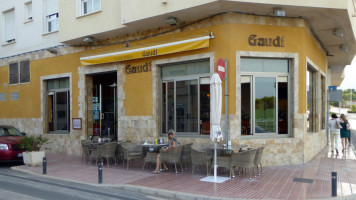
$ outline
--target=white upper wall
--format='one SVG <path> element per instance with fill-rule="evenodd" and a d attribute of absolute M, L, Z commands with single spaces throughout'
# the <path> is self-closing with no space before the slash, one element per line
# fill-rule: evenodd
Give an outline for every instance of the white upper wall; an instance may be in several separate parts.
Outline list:
<path fill-rule="evenodd" d="M 80 0 L 59 0 L 60 20 L 60 29 L 65 31 L 60 32 L 60 41 L 65 42 L 71 40 L 80 38 L 88 36 L 96 37 L 96 34 L 101 34 L 100 39 L 104 39 L 109 38 L 115 36 L 113 34 L 109 35 L 105 35 L 105 32 L 119 29 L 124 27 L 121 22 L 121 5 L 120 0 L 96 0 L 90 1 L 98 3 L 98 5 L 93 5 L 94 11 L 83 15 L 83 6 Z"/>
<path fill-rule="evenodd" d="M 25 9 L 25 4 L 31 1 L 31 0 L 0 0 L 0 58 L 16 55 L 28 52 L 42 49 L 59 45 L 61 44 L 58 38 L 58 31 L 50 33 L 46 33 L 45 22 L 46 18 L 43 13 L 45 13 L 43 4 L 44 0 L 32 0 L 32 15 L 32 20 L 28 20 L 24 15 L 28 12 Z M 15 31 L 14 33 L 15 41 L 7 44 L 5 40 L 5 27 L 4 12 L 12 9 L 14 9 L 15 23 Z"/>

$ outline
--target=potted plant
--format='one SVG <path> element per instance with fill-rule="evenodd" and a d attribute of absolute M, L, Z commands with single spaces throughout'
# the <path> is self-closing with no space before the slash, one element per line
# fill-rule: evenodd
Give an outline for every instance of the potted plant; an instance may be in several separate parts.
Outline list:
<path fill-rule="evenodd" d="M 45 157 L 45 151 L 41 151 L 44 144 L 48 143 L 48 139 L 43 137 L 40 135 L 38 136 L 30 135 L 22 138 L 20 142 L 21 147 L 25 150 L 23 153 L 23 158 L 24 164 L 32 166 L 41 165 L 43 161 L 43 157 Z"/>

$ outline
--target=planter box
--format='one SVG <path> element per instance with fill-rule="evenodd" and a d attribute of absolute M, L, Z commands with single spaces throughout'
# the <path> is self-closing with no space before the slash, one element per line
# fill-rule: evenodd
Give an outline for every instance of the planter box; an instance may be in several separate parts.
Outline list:
<path fill-rule="evenodd" d="M 23 158 L 24 164 L 32 166 L 41 165 L 42 165 L 43 161 L 43 157 L 45 157 L 45 151 L 33 151 L 31 152 L 23 152 Z"/>

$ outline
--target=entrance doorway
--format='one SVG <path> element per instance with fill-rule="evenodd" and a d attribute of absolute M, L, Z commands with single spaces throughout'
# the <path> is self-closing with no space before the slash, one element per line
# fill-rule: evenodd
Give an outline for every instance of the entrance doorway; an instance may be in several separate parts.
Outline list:
<path fill-rule="evenodd" d="M 116 103 L 117 96 L 117 75 L 116 70 L 115 72 L 103 73 L 91 75 L 87 75 L 87 102 L 88 108 L 87 112 L 88 116 L 88 136 L 98 136 L 100 137 L 109 138 L 113 140 L 117 140 L 117 101 Z"/>

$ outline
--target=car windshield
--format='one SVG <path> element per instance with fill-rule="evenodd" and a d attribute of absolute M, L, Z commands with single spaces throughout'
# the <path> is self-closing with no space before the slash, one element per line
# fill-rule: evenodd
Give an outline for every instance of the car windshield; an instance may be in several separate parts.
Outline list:
<path fill-rule="evenodd" d="M 22 136 L 22 135 L 16 128 L 10 127 L 0 127 L 0 136 Z"/>

